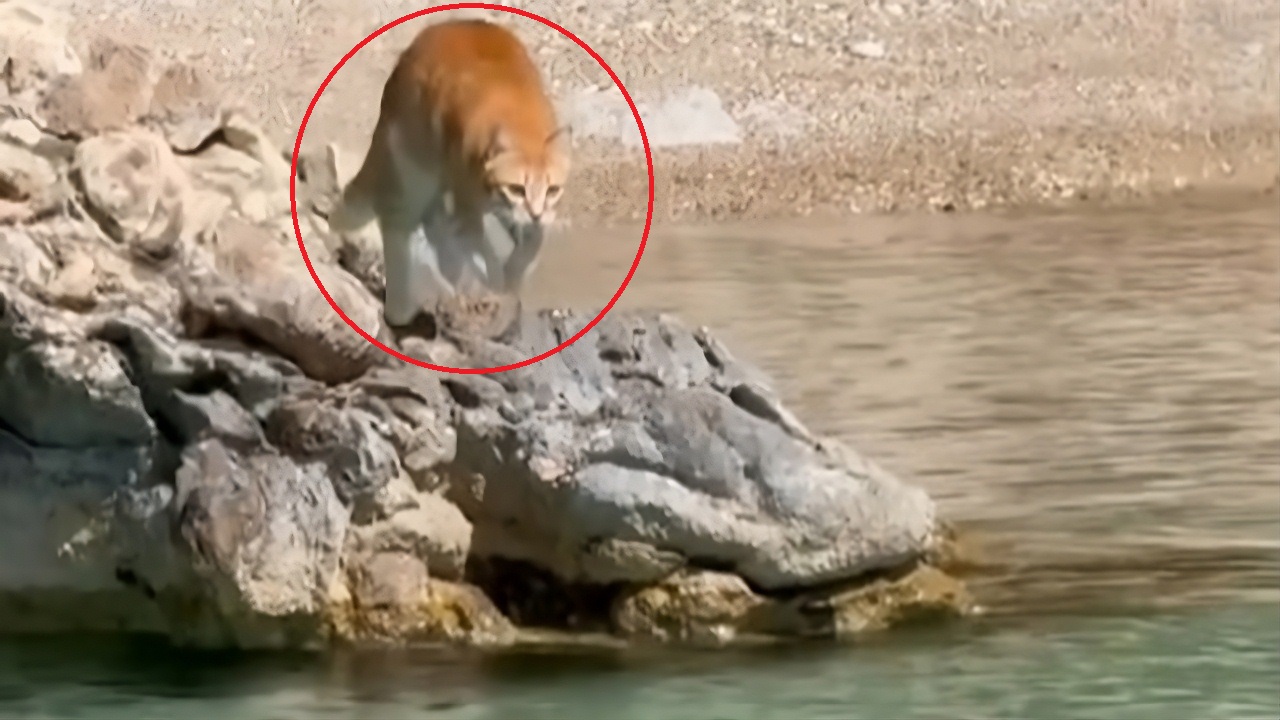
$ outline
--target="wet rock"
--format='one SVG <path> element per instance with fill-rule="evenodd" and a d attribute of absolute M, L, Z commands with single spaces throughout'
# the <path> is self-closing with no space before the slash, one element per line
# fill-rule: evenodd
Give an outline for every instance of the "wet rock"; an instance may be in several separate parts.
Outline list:
<path fill-rule="evenodd" d="M 758 374 L 737 362 L 705 332 L 693 332 L 671 318 L 616 313 L 603 319 L 594 332 L 559 354 L 536 365 L 494 377 L 502 392 L 461 406 L 451 495 L 475 525 L 472 552 L 528 561 L 553 570 L 567 581 L 609 581 L 613 572 L 593 579 L 596 562 L 584 562 L 585 549 L 604 539 L 643 544 L 729 569 L 764 589 L 812 586 L 903 563 L 933 543 L 934 507 L 927 496 L 837 443 L 814 441 L 781 406 Z M 525 317 L 511 342 L 477 341 L 465 347 L 474 361 L 490 364 L 526 357 L 571 335 L 587 318 L 568 313 L 542 312 Z"/>
<path fill-rule="evenodd" d="M 839 584 L 832 588 L 803 594 L 796 598 L 780 603 L 771 620 L 772 632 L 782 636 L 848 639 L 867 633 L 910 624 L 958 618 L 969 614 L 976 608 L 973 599 L 957 579 L 929 565 L 916 564 L 868 582 L 864 579 Z"/>
<path fill-rule="evenodd" d="M 773 597 L 756 593 L 738 576 L 708 571 L 683 571 L 658 582 L 622 593 L 612 606 L 614 629 L 625 636 L 680 643 L 718 645 L 754 638 L 794 637 L 848 640 L 873 632 L 910 623 L 938 621 L 963 617 L 973 610 L 973 601 L 959 581 L 928 565 L 915 565 L 871 581 L 860 580 L 791 596 Z"/>
<path fill-rule="evenodd" d="M 755 594 L 739 576 L 722 573 L 700 571 L 680 574 L 620 597 L 613 611 L 613 619 L 616 629 L 626 636 L 645 637 L 659 641 L 717 645 L 726 644 L 738 638 L 739 633 L 764 630 L 768 627 L 762 616 L 766 601 Z"/>
<path fill-rule="evenodd" d="M 16 96 L 39 90 L 52 80 L 62 75 L 76 75 L 84 69 L 80 60 L 66 39 L 71 18 L 47 4 L 24 0 L 2 0 L 0 4 L 0 68 L 4 69 L 0 76 L 7 91 Z"/>
<path fill-rule="evenodd" d="M 184 235 L 184 214 L 189 188 L 187 177 L 177 164 L 170 149 L 160 137 L 145 131 L 131 130 L 103 134 L 84 141 L 76 148 L 74 161 L 75 177 L 97 222 L 110 237 L 143 257 L 159 259 L 168 257 Z"/>
<path fill-rule="evenodd" d="M 522 561 L 512 561 L 497 557 L 489 558 L 473 555 L 468 562 L 467 579 L 483 590 L 503 614 L 523 629 L 533 628 L 598 634 L 611 632 L 609 610 L 619 591 L 619 586 L 567 583 L 541 567 Z"/>
<path fill-rule="evenodd" d="M 163 614 L 141 588 L 126 586 L 117 578 L 117 570 L 131 571 L 133 566 L 145 566 L 157 583 L 154 593 L 179 572 L 181 564 L 173 560 L 171 543 L 148 511 L 146 492 L 133 487 L 149 473 L 151 452 L 149 447 L 123 444 L 54 447 L 38 445 L 0 427 L 0 589 L 0 630 L 6 633 L 77 630 L 168 632 Z M 160 497 L 150 504 L 163 507 L 164 498 Z M 127 524 L 133 532 L 128 538 L 122 526 Z M 169 517 L 163 508 L 158 517 Z"/>
<path fill-rule="evenodd" d="M 331 621 L 336 635 L 344 640 L 362 643 L 395 644 L 414 642 L 447 642 L 474 645 L 509 645 L 515 640 L 515 629 L 484 594 L 472 586 L 431 579 L 420 561 L 407 553 L 382 551 L 357 564 L 352 570 L 349 590 L 339 589 L 333 607 Z"/>

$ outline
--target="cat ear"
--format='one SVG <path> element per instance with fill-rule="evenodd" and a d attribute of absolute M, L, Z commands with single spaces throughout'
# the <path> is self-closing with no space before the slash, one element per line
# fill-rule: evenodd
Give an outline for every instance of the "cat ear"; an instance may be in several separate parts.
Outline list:
<path fill-rule="evenodd" d="M 571 144 L 573 132 L 571 125 L 566 124 L 559 127 L 555 130 L 547 137 L 546 142 L 549 145 L 555 143 L 564 146 Z"/>
<path fill-rule="evenodd" d="M 514 145 L 509 133 L 505 127 L 495 128 L 491 136 L 487 154 L 487 157 L 491 159 L 496 156 L 509 151 L 513 149 Z"/>

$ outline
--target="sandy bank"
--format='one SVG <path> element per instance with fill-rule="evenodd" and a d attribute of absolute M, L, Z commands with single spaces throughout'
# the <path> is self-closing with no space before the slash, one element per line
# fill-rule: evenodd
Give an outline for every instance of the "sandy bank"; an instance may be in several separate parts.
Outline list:
<path fill-rule="evenodd" d="M 658 219 L 744 218 L 813 213 L 967 208 L 1066 201 L 1127 201 L 1183 190 L 1213 188 L 1256 192 L 1275 188 L 1280 158 L 1280 6 L 1259 0 L 1013 2 L 1007 1 L 825 2 L 787 9 L 761 0 L 666 2 L 615 0 L 575 3 L 537 1 L 506 3 L 545 15 L 578 34 L 611 64 L 641 106 L 655 151 Z M 322 0 L 247 0 L 236 13 L 205 3 L 61 0 L 60 4 L 78 14 L 79 35 L 108 30 L 215 71 L 267 131 L 283 141 L 292 136 L 320 80 L 347 49 L 384 22 L 435 3 Z M 580 137 L 580 172 L 569 215 L 594 222 L 635 217 L 643 208 L 644 178 L 623 102 L 603 71 L 574 44 L 529 20 L 504 15 L 534 47 Z M 307 144 L 334 141 L 353 154 L 363 153 L 385 72 L 423 17 L 380 37 L 343 69 L 318 107 L 308 130 Z"/>

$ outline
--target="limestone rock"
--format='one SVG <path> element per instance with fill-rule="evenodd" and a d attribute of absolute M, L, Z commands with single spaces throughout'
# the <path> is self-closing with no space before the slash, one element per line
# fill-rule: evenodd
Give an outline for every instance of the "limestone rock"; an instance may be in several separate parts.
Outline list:
<path fill-rule="evenodd" d="M 652 544 L 608 538 L 585 544 L 581 562 L 584 575 L 600 583 L 626 582 L 631 583 L 645 583 L 659 580 L 682 568 L 688 560 L 676 552 L 660 549 Z"/>
<path fill-rule="evenodd" d="M 418 494 L 415 489 L 410 478 L 397 466 L 398 473 L 374 492 L 367 511 L 363 514 L 361 519 L 369 523 L 392 517 L 399 513 L 412 510 L 419 507 Z"/>
<path fill-rule="evenodd" d="M 68 42 L 67 35 L 70 24 L 70 17 L 47 4 L 27 0 L 0 0 L 0 67 L 6 68 L 3 78 L 8 92 L 16 96 L 41 89 L 48 82 L 62 75 L 75 75 L 83 71 L 82 63 Z"/>
<path fill-rule="evenodd" d="M 452 405 L 451 399 L 435 374 L 395 360 L 395 365 L 373 367 L 356 382 L 367 399 L 365 408 L 382 419 L 388 426 L 405 470 L 419 490 L 434 490 L 444 485 L 439 471 L 456 456 L 456 433 L 451 423 Z"/>
<path fill-rule="evenodd" d="M 738 638 L 740 631 L 764 631 L 767 627 L 761 612 L 768 602 L 755 594 L 739 576 L 706 571 L 680 574 L 620 597 L 613 611 L 613 620 L 616 628 L 624 635 L 647 637 L 661 641 L 716 645 L 726 644 Z"/>
<path fill-rule="evenodd" d="M 328 590 L 339 563 L 349 517 L 330 484 L 316 469 L 298 466 L 266 449 L 241 453 L 211 439 L 188 447 L 175 477 L 176 528 L 196 574 L 204 581 L 204 590 L 228 621 L 239 646 L 288 646 L 294 642 L 274 635 L 286 632 L 269 625 L 265 621 L 320 616 L 328 602 Z"/>
<path fill-rule="evenodd" d="M 298 168 L 299 179 L 303 185 L 306 205 L 312 210 L 326 217 L 332 209 L 333 204 L 343 185 L 338 164 L 340 149 L 330 142 L 320 151 L 305 152 L 300 154 Z"/>
<path fill-rule="evenodd" d="M 317 388 L 288 398 L 279 404 L 268 419 L 266 428 L 270 441 L 300 462 L 314 462 L 322 464 L 333 479 L 338 496 L 362 518 L 375 519 L 379 514 L 377 504 L 379 494 L 400 471 L 399 460 L 395 447 L 388 438 L 389 429 L 375 417 L 333 397 L 331 391 Z"/>
<path fill-rule="evenodd" d="M 203 206 L 224 209 L 210 211 L 210 218 L 220 217 L 224 211 L 233 210 L 242 217 L 255 223 L 289 217 L 289 187 L 290 165 L 260 127 L 236 112 L 223 111 L 218 116 L 218 121 L 213 133 L 198 142 L 198 151 L 182 155 L 179 162 L 192 179 L 193 189 Z M 179 148 L 189 145 L 200 133 L 192 130 L 190 136 L 178 137 Z M 206 121 L 199 115 L 195 121 L 201 129 L 207 127 Z"/>
<path fill-rule="evenodd" d="M 426 591 L 429 579 L 427 569 L 417 558 L 402 552 L 379 552 L 373 554 L 350 570 L 352 598 L 363 608 L 382 608 L 415 604 Z"/>
<path fill-rule="evenodd" d="M 51 304 L 79 311 L 86 311 L 92 309 L 98 301 L 97 293 L 99 278 L 96 266 L 92 257 L 88 253 L 71 250 L 63 253 L 64 259 L 45 287 L 45 294 Z"/>
<path fill-rule="evenodd" d="M 814 441 L 781 407 L 757 372 L 736 362 L 708 333 L 687 329 L 671 318 L 614 312 L 574 346 L 535 365 L 481 380 L 446 380 L 462 407 L 451 495 L 475 525 L 473 553 L 523 560 L 551 569 L 569 582 L 609 580 L 590 576 L 597 564 L 584 561 L 584 549 L 602 538 L 637 543 L 729 568 L 760 588 L 779 589 L 817 585 L 900 564 L 922 553 L 933 542 L 934 506 L 927 496 L 838 444 Z M 476 340 L 461 345 L 476 364 L 495 365 L 526 357 L 571 335 L 588 320 L 585 316 L 551 311 L 524 316 L 515 336 L 506 341 Z"/>
<path fill-rule="evenodd" d="M 198 336 L 218 329 L 252 335 L 294 362 L 311 377 L 328 383 L 355 379 L 383 357 L 380 350 L 352 331 L 328 304 L 301 263 L 297 253 L 269 230 L 234 217 L 227 217 L 217 231 L 212 262 L 193 268 L 183 283 L 187 309 L 187 331 Z M 316 271 L 327 290 L 347 316 L 372 335 L 380 332 L 382 323 L 381 305 L 351 276 L 332 266 L 316 265 Z"/>
<path fill-rule="evenodd" d="M 177 153 L 192 153 L 217 133 L 224 120 L 224 108 L 218 97 L 218 90 L 207 76 L 197 68 L 181 63 L 173 63 L 161 73 L 152 91 L 151 102 L 143 122 L 158 129 Z"/>
<path fill-rule="evenodd" d="M 152 59 L 150 51 L 143 47 L 119 42 L 100 35 L 92 40 L 83 72 L 72 75 L 62 75 L 49 85 L 37 108 L 37 113 L 47 129 L 57 135 L 84 138 L 104 132 L 125 130 L 145 113 L 151 101 L 152 85 Z"/>
<path fill-rule="evenodd" d="M 446 642 L 473 645 L 509 645 L 515 640 L 515 629 L 486 596 L 474 587 L 428 578 L 426 568 L 413 556 L 400 552 L 380 552 L 357 564 L 349 573 L 352 577 L 350 590 L 340 593 L 332 612 L 334 631 L 340 638 L 359 643 L 402 644 L 408 642 Z"/>
<path fill-rule="evenodd" d="M 343 162 L 340 167 L 340 158 L 345 159 L 339 147 L 329 143 L 321 150 L 301 153 L 298 161 L 299 214 L 311 231 L 307 243 L 308 253 L 329 258 L 354 275 L 375 295 L 380 295 L 385 287 L 385 269 L 382 262 L 382 249 L 376 228 L 370 226 L 364 231 L 352 233 L 334 233 L 329 230 L 327 219 L 342 188 L 353 173 L 351 163 Z"/>
<path fill-rule="evenodd" d="M 159 136 L 144 131 L 130 130 L 106 133 L 86 140 L 77 147 L 74 161 L 76 176 L 91 211 L 109 236 L 146 258 L 167 258 L 184 235 L 184 213 L 189 187 L 188 180 L 165 142 Z"/>
<path fill-rule="evenodd" d="M 261 428 L 284 397 L 310 389 L 312 385 L 297 367 L 285 360 L 231 344 L 199 344 L 177 338 L 140 320 L 127 317 L 107 317 L 86 331 L 94 337 L 110 343 L 127 359 L 150 414 L 164 422 L 174 441 L 187 444 L 207 436 L 259 441 L 265 436 Z M 237 409 L 232 409 L 225 400 L 209 399 L 224 395 Z"/>
<path fill-rule="evenodd" d="M 59 175 L 52 163 L 34 152 L 18 145 L 0 141 L 0 224 L 30 221 L 57 208 L 63 196 Z"/>
<path fill-rule="evenodd" d="M 432 577 L 448 580 L 462 580 L 465 575 L 466 563 L 470 548 L 471 525 L 456 507 L 439 496 L 431 493 L 420 493 L 413 496 L 412 507 L 404 508 L 385 519 L 354 530 L 355 552 L 400 552 L 407 553 L 423 563 Z"/>
<path fill-rule="evenodd" d="M 737 576 L 707 571 L 681 571 L 653 584 L 625 591 L 614 603 L 612 617 L 615 629 L 624 636 L 679 643 L 720 645 L 751 638 L 799 637 L 845 640 L 913 622 L 935 621 L 962 617 L 973 610 L 973 601 L 959 581 L 929 566 L 919 565 L 899 570 L 869 582 L 856 581 L 780 598 L 757 594 Z"/>
<path fill-rule="evenodd" d="M 0 280 L 17 286 L 27 282 L 39 287 L 52 275 L 55 264 L 47 251 L 30 234 L 18 228 L 7 227 L 0 223 Z"/>
<path fill-rule="evenodd" d="M 0 367 L 0 421 L 34 444 L 51 447 L 80 447 L 106 445 L 144 445 L 150 442 L 156 431 L 144 408 L 140 392 L 129 380 L 127 371 L 113 349 L 105 343 L 89 341 L 79 343 L 45 342 L 6 349 Z"/>
<path fill-rule="evenodd" d="M 44 131 L 33 121 L 26 117 L 11 117 L 0 121 L 0 143 L 5 143 L 34 153 L 47 161 L 61 164 L 70 161 L 73 156 L 75 145 L 73 141 L 65 140 Z M 5 106 L 0 103 L 0 110 Z"/>
<path fill-rule="evenodd" d="M 807 593 L 779 604 L 771 620 L 772 631 L 781 636 L 849 639 L 867 633 L 914 623 L 958 618 L 972 613 L 976 607 L 973 599 L 960 581 L 936 568 L 923 564 L 917 564 L 870 581 L 845 582 L 831 588 Z"/>

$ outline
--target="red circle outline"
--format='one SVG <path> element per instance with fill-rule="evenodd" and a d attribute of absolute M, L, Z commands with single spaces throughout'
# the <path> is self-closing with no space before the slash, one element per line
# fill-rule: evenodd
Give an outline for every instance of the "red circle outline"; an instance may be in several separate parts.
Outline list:
<path fill-rule="evenodd" d="M 603 319 L 618 301 L 635 274 L 644 252 L 652 224 L 655 198 L 655 178 L 651 148 L 638 108 L 619 77 L 600 55 L 578 37 L 560 25 L 542 16 L 522 9 L 486 3 L 454 3 L 416 11 L 389 22 L 366 37 L 342 57 L 325 78 L 314 95 L 300 123 L 293 150 L 290 175 L 290 204 L 295 235 L 306 267 L 316 285 L 328 303 L 344 322 L 365 339 L 385 352 L 406 362 L 428 369 L 457 374 L 489 374 L 516 369 L 536 363 L 560 352 L 581 338 Z M 483 9 L 501 11 L 532 19 L 556 30 L 587 52 L 608 74 L 621 92 L 632 112 L 642 140 L 648 177 L 648 196 L 646 217 L 638 251 L 623 282 L 604 308 L 582 329 L 556 347 L 520 362 L 487 368 L 458 368 L 433 364 L 410 357 L 387 346 L 366 332 L 347 316 L 324 287 L 309 257 L 303 240 L 297 208 L 296 183 L 298 162 L 303 134 L 317 103 L 330 82 L 349 59 L 370 42 L 392 28 L 421 16 L 456 9 Z"/>

